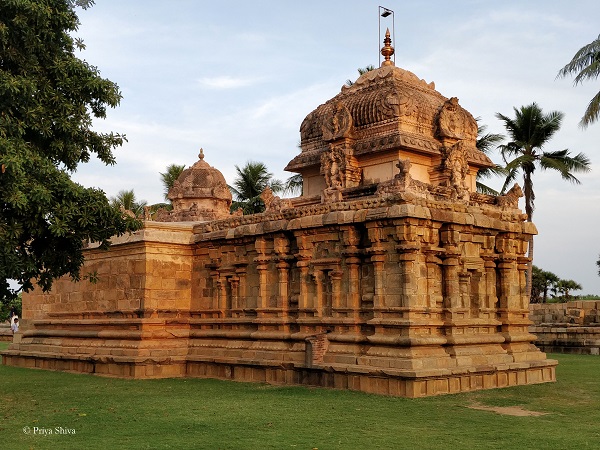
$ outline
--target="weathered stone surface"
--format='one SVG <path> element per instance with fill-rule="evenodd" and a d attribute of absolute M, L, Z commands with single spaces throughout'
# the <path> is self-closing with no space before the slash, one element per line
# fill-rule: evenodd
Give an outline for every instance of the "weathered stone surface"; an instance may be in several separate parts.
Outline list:
<path fill-rule="evenodd" d="M 355 213 L 352 222 L 330 220 L 340 207 L 358 213 L 366 200 L 324 205 L 314 214 L 311 206 L 296 208 L 271 231 L 239 225 L 231 236 L 202 230 L 236 224 L 237 218 L 170 231 L 181 235 L 167 243 L 141 238 L 115 244 L 108 253 L 88 249 L 85 270 L 96 270 L 100 275 L 97 284 L 60 280 L 50 294 L 30 293 L 25 299 L 21 343 L 13 344 L 5 354 L 6 364 L 27 365 L 32 358 L 39 367 L 93 372 L 111 376 L 151 377 L 168 376 L 213 376 L 236 379 L 286 380 L 334 387 L 340 386 L 393 395 L 420 396 L 554 380 L 553 364 L 532 343 L 535 337 L 528 332 L 528 307 L 524 292 L 524 273 L 520 264 L 529 234 L 520 214 L 514 214 L 512 232 L 498 220 L 499 228 L 474 226 L 461 218 L 479 206 L 466 205 L 463 213 L 444 214 L 454 209 L 452 200 L 409 209 L 403 199 L 369 202 L 380 207 L 375 217 Z M 317 336 L 327 339 L 316 359 L 311 356 Z M 266 213 L 252 220 L 267 221 L 272 218 Z M 163 225 L 146 223 L 156 231 Z M 253 368 L 246 379 L 246 367 Z M 486 378 L 476 378 L 482 370 Z"/>
<path fill-rule="evenodd" d="M 567 353 L 600 355 L 600 301 L 576 301 L 565 303 L 543 304 L 530 304 L 530 318 L 533 323 L 529 330 L 537 336 L 536 345 L 544 351 Z"/>
<path fill-rule="evenodd" d="M 83 273 L 95 273 L 98 282 L 59 280 L 49 294 L 36 291 L 24 296 L 21 332 L 3 356 L 6 364 L 137 378 L 192 376 L 275 383 L 312 385 L 414 397 L 554 381 L 554 364 L 533 344 L 525 286 L 526 249 L 530 236 L 537 232 L 517 207 L 518 188 L 504 199 L 474 193 L 477 170 L 492 163 L 475 148 L 477 125 L 471 115 L 459 106 L 457 98 L 446 99 L 429 84 L 387 62 L 385 66 L 364 75 L 352 86 L 308 115 L 301 127 L 302 151 L 287 167 L 304 176 L 304 196 L 284 201 L 265 192 L 266 213 L 247 216 L 223 215 L 183 224 L 146 221 L 143 230 L 115 240 L 109 252 L 88 248 Z M 210 191 L 206 180 L 195 179 L 196 193 L 226 201 L 226 196 Z M 187 220 L 187 213 L 167 219 Z"/>

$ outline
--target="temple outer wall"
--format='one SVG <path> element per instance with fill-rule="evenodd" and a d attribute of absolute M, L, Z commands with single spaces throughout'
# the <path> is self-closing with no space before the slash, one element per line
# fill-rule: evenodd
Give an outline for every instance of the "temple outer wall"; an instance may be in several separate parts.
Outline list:
<path fill-rule="evenodd" d="M 314 206 L 202 224 L 181 225 L 146 222 L 144 230 L 118 240 L 108 253 L 89 248 L 83 273 L 97 273 L 98 281 L 75 284 L 61 279 L 50 294 L 35 293 L 25 299 L 23 334 L 3 355 L 6 364 L 135 378 L 194 376 L 277 383 L 313 385 L 413 397 L 553 381 L 555 361 L 548 360 L 532 343 L 524 283 L 526 241 L 535 231 L 518 210 L 415 199 L 404 195 Z"/>
<path fill-rule="evenodd" d="M 551 352 L 600 355 L 600 301 L 574 301 L 565 303 L 530 304 L 530 318 L 533 323 L 529 331 L 537 336 L 536 345 L 544 351 Z"/>
<path fill-rule="evenodd" d="M 192 226 L 188 224 L 168 224 L 146 223 L 144 229 L 114 239 L 109 252 L 91 247 L 85 251 L 85 262 L 81 270 L 83 281 L 74 284 L 67 276 L 57 280 L 48 294 L 38 289 L 24 295 L 21 331 L 15 338 L 8 352 L 4 355 L 4 364 L 132 378 L 152 378 L 170 376 L 182 376 L 185 372 L 189 327 L 186 314 L 180 312 L 189 310 L 191 299 L 192 250 L 190 245 L 193 240 Z"/>

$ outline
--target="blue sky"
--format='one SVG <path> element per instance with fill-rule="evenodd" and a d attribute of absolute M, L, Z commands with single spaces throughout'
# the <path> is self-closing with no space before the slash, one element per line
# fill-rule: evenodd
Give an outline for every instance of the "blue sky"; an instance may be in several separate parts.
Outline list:
<path fill-rule="evenodd" d="M 171 163 L 191 165 L 196 161 L 200 146 L 204 148 L 206 161 L 223 172 L 228 182 L 233 181 L 236 166 L 251 160 L 264 162 L 278 179 L 292 175 L 282 169 L 298 153 L 299 125 L 309 112 L 338 93 L 346 78 L 357 79 L 357 68 L 379 63 L 378 2 L 362 0 L 302 1 L 228 1 L 225 6 L 213 1 L 98 0 L 93 8 L 80 12 L 81 25 L 77 34 L 88 45 L 81 57 L 99 68 L 102 75 L 118 84 L 124 96 L 120 107 L 109 112 L 106 120 L 95 122 L 96 129 L 126 133 L 129 142 L 115 152 L 118 165 L 108 168 L 96 161 L 81 166 L 73 177 L 83 185 L 101 187 L 110 197 L 125 189 L 134 189 L 137 197 L 152 203 L 162 201 L 163 190 L 159 174 Z M 559 1 L 432 1 L 390 1 L 382 5 L 395 11 L 395 64 L 436 85 L 436 89 L 446 97 L 458 96 L 461 105 L 495 132 L 504 132 L 495 112 L 513 116 L 513 108 L 536 102 L 546 111 L 558 110 L 566 113 L 562 128 L 545 150 L 569 149 L 574 153 L 583 152 L 592 160 L 592 172 L 578 175 L 582 185 L 570 185 L 552 172 L 535 172 L 536 204 L 534 221 L 540 233 L 535 242 L 535 264 L 564 278 L 574 279 L 583 285 L 583 293 L 600 293 L 600 280 L 595 263 L 600 253 L 600 147 L 600 122 L 582 131 L 577 125 L 589 100 L 600 90 L 599 80 L 574 87 L 571 79 L 556 79 L 556 74 L 580 48 L 600 35 L 600 4 L 597 0 Z M 391 18 L 382 19 L 382 26 L 391 26 Z M 488 183 L 499 188 L 500 179 Z"/>

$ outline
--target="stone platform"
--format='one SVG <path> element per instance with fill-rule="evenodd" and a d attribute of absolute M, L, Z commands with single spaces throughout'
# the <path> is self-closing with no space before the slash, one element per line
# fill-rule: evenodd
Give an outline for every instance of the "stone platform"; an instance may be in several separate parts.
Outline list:
<path fill-rule="evenodd" d="M 534 304 L 530 305 L 532 325 L 529 330 L 537 336 L 536 345 L 543 351 L 561 353 L 586 354 L 600 355 L 600 301 L 573 301 L 565 303 L 543 304 Z"/>

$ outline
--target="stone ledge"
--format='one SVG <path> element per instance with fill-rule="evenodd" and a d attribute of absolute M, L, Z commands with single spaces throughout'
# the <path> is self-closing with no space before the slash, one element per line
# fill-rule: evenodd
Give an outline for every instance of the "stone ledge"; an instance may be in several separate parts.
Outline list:
<path fill-rule="evenodd" d="M 556 361 L 550 360 L 489 366 L 476 366 L 451 370 L 445 369 L 421 370 L 377 369 L 354 365 L 325 365 L 308 367 L 301 363 L 230 358 L 194 356 L 180 357 L 133 357 L 68 355 L 55 353 L 20 352 L 7 350 L 1 353 L 7 364 L 16 366 L 131 378 L 195 377 L 285 384 L 306 385 L 329 388 L 354 390 L 383 395 L 399 396 L 412 398 L 472 391 L 476 390 L 542 383 L 555 381 L 555 371 Z"/>

